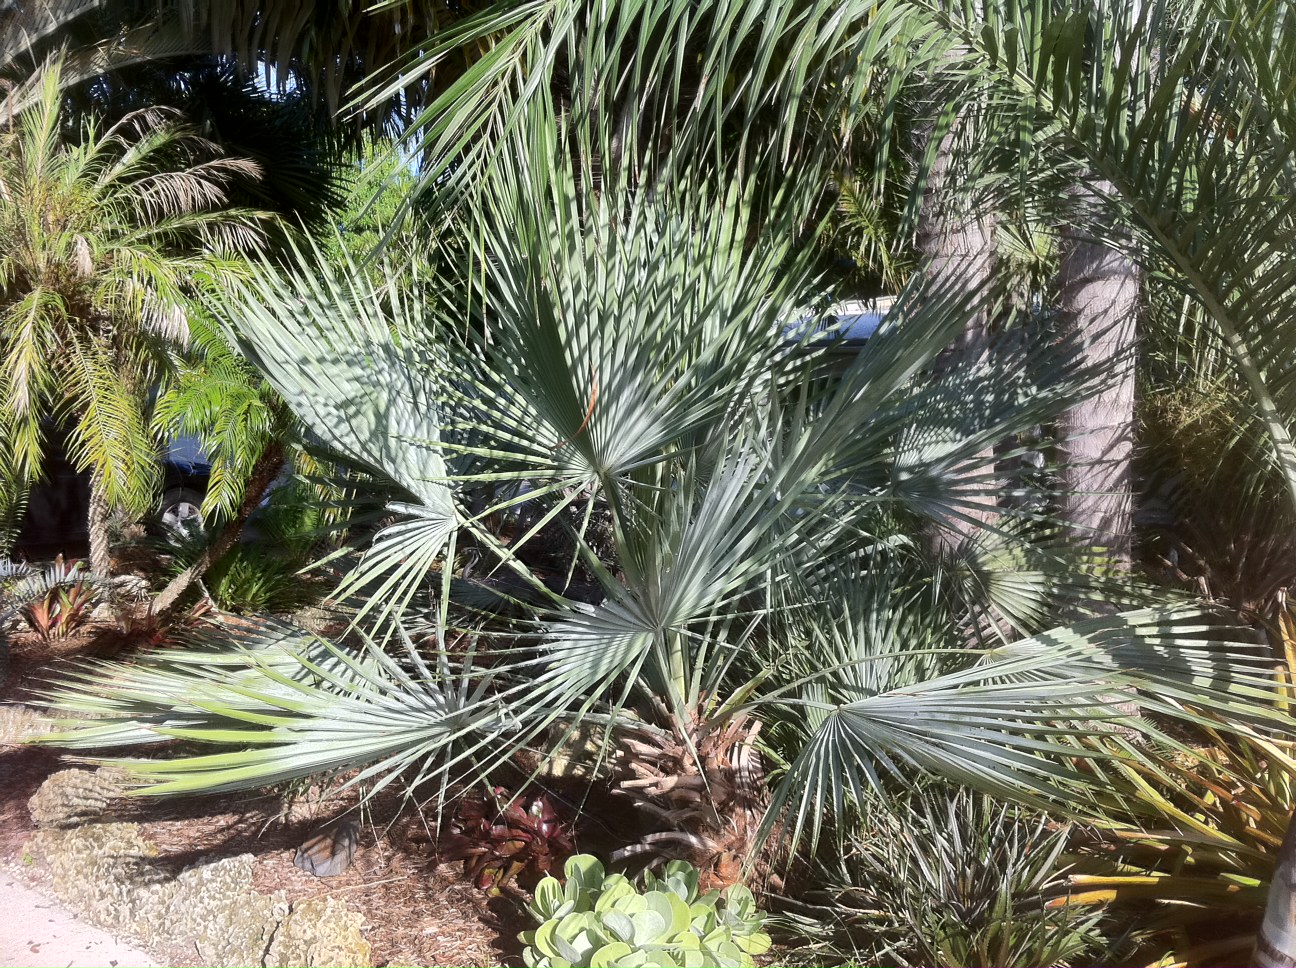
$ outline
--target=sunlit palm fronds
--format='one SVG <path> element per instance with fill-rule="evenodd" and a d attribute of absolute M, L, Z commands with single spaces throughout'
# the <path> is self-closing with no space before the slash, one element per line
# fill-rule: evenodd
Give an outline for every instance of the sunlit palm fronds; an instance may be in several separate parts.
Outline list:
<path fill-rule="evenodd" d="M 1031 148 L 1020 155 L 1022 172 L 1032 165 L 1066 179 L 1110 184 L 1103 200 L 1108 225 L 1088 224 L 1086 231 L 1112 245 L 1128 245 L 1114 228 L 1132 227 L 1139 256 L 1154 274 L 1180 291 L 1223 344 L 1264 423 L 1287 479 L 1296 484 L 1296 454 L 1290 442 L 1293 414 L 1289 349 L 1293 336 L 1284 325 L 1294 298 L 1291 263 L 1294 218 L 1290 140 L 1293 129 L 1289 76 L 1294 67 L 1283 37 L 1295 13 L 1288 3 L 1254 9 L 1245 4 L 1184 2 L 1056 8 L 1044 3 L 1017 6 L 1009 13 L 972 5 L 932 4 L 933 14 L 957 33 L 968 55 L 951 70 L 993 103 L 1000 125 L 981 142 L 989 147 L 1008 137 L 1027 139 Z"/>
<path fill-rule="evenodd" d="M 213 756 L 135 764 L 166 792 L 256 784 L 350 762 L 374 774 L 402 770 L 463 780 L 583 721 L 608 728 L 609 738 L 686 753 L 734 723 L 715 753 L 741 765 L 757 742 L 777 771 L 768 796 L 767 832 L 786 816 L 789 836 L 814 838 L 876 789 L 924 772 L 1039 803 L 1075 800 L 1095 775 L 1078 767 L 1075 737 L 1116 716 L 1116 697 L 1178 715 L 1191 702 L 1259 721 L 1267 716 L 1267 661 L 1248 635 L 1181 608 L 1127 612 L 985 651 L 968 647 L 943 589 L 897 586 L 891 564 L 925 527 L 959 519 L 999 487 L 988 446 L 1038 426 L 1101 383 L 1062 346 L 1009 373 L 987 364 L 953 372 L 933 369 L 935 357 L 994 293 L 968 293 L 917 278 L 864 352 L 840 367 L 794 327 L 816 280 L 795 246 L 823 182 L 795 176 L 776 192 L 703 174 L 645 191 L 620 181 L 592 193 L 578 163 L 540 129 L 518 154 L 499 162 L 474 214 L 484 243 L 473 261 L 445 266 L 441 287 L 398 288 L 346 262 L 331 272 L 309 251 L 287 272 L 266 266 L 211 305 L 289 405 L 327 444 L 394 481 L 409 495 L 342 591 L 363 594 L 382 634 L 356 646 L 330 648 L 346 675 L 280 675 L 305 646 L 280 639 L 237 686 L 201 664 L 95 670 L 113 696 L 122 737 L 158 730 L 227 747 Z M 490 644 L 449 648 L 455 548 L 472 543 L 485 581 L 511 573 L 538 598 L 515 597 L 522 614 Z M 402 614 L 420 591 L 436 603 L 430 642 L 389 658 L 378 643 L 401 639 Z M 571 507 L 572 561 L 562 574 L 543 568 L 528 546 Z M 156 724 L 148 690 L 199 712 L 178 731 Z M 587 532 L 594 511 L 608 516 L 611 546 L 600 553 Z M 586 569 L 598 587 L 586 600 L 568 595 L 573 568 Z M 518 529 L 507 542 L 483 526 L 488 514 L 514 515 Z M 1046 627 L 1051 609 L 1037 600 L 1023 607 L 1024 622 Z M 71 713 L 85 688 L 69 684 L 51 698 Z M 1030 523 L 1040 512 L 1005 501 L 1004 518 Z M 707 859 L 719 840 L 675 838 Z"/>
<path fill-rule="evenodd" d="M 43 74 L 40 98 L 0 134 L 0 341 L 5 359 L 0 375 L 0 405 L 6 445 L 24 481 L 40 473 L 42 444 L 54 421 L 73 426 L 70 453 L 77 466 L 92 471 L 97 488 L 110 504 L 142 512 L 157 480 L 157 462 L 144 414 L 155 348 L 187 339 L 187 307 L 201 278 L 226 280 L 238 270 L 231 248 L 257 245 L 266 221 L 259 213 L 225 207 L 225 191 L 232 179 L 256 174 L 251 163 L 224 157 L 161 111 L 138 112 L 102 132 L 89 123 L 79 144 L 65 144 L 60 124 L 60 75 L 57 67 Z"/>
<path fill-rule="evenodd" d="M 851 142 L 858 119 L 877 114 L 868 94 L 896 91 L 908 74 L 941 55 L 942 38 L 929 19 L 906 2 L 845 3 L 816 0 L 773 6 L 745 1 L 589 4 L 579 0 L 535 0 L 491 5 L 449 29 L 393 67 L 391 81 L 372 85 L 360 101 L 365 107 L 380 104 L 420 77 L 450 78 L 408 129 L 430 162 L 422 174 L 426 185 L 445 175 L 458 187 L 470 190 L 540 102 L 552 99 L 569 132 L 584 130 L 589 138 L 575 141 L 598 171 L 638 179 L 674 166 L 774 176 L 782 168 Z M 444 63 L 472 44 L 487 50 L 466 72 L 444 71 Z M 888 161 L 885 139 L 876 159 L 884 170 Z"/>
<path fill-rule="evenodd" d="M 821 118 L 881 84 L 891 94 L 914 65 L 958 71 L 1008 117 L 1057 140 L 1066 171 L 1088 122 L 1078 120 L 1088 16 L 1022 10 L 1022 38 L 975 11 L 897 4 L 571 4 L 557 1 L 499 7 L 455 36 L 506 34 L 425 116 L 426 184 L 452 198 L 473 242 L 464 260 L 435 261 L 435 285 L 394 285 L 392 277 L 304 250 L 286 270 L 267 265 L 212 299 L 212 310 L 292 409 L 328 445 L 398 484 L 408 496 L 340 592 L 365 599 L 357 623 L 379 631 L 348 648 L 257 630 L 244 682 L 197 662 L 96 669 L 112 717 L 60 742 L 182 734 L 226 751 L 133 765 L 163 792 L 255 785 L 349 763 L 379 773 L 467 779 L 583 722 L 608 730 L 601 754 L 667 765 L 645 781 L 662 792 L 681 756 L 705 750 L 726 764 L 689 774 L 699 802 L 760 755 L 771 779 L 746 802 L 764 809 L 764 832 L 803 841 L 834 832 L 871 796 L 928 773 L 1018 799 L 1084 812 L 1101 780 L 1079 738 L 1112 725 L 1155 734 L 1155 721 L 1130 717 L 1129 704 L 1196 722 L 1207 712 L 1280 727 L 1267 653 L 1250 632 L 1186 607 L 1136 608 L 1051 629 L 1095 601 L 1118 601 L 1086 562 L 1048 554 L 1047 482 L 1017 482 L 1005 493 L 996 446 L 1027 450 L 1067 406 L 1104 386 L 1067 345 L 1005 346 L 956 371 L 932 364 L 977 314 L 1010 304 L 1001 286 L 967 291 L 953 278 L 914 278 L 864 352 L 838 363 L 800 322 L 818 287 L 809 260 L 842 131 L 801 127 L 810 100 Z M 930 528 L 970 522 L 990 502 L 1005 520 L 951 567 L 956 591 L 908 565 Z M 458 637 L 450 626 L 459 550 L 471 545 L 480 586 L 507 591 L 513 618 Z M 973 649 L 958 601 L 975 597 L 1032 637 Z M 432 602 L 428 641 L 388 655 L 411 605 Z M 1175 115 L 1141 78 L 1133 87 L 1147 123 Z M 554 529 L 565 535 L 571 558 L 554 569 L 534 549 Z M 89 690 L 85 681 L 52 687 L 54 704 L 75 713 Z M 1224 249 L 1173 264 L 1190 286 Z M 1200 147 L 1193 169 L 1223 171 L 1219 138 Z M 154 693 L 191 716 L 176 730 L 157 719 Z M 706 837 L 664 829 L 658 841 L 711 852 Z M 1214 28 L 1176 13 L 1188 50 Z M 1129 45 L 1114 45 L 1098 76 L 1117 78 Z M 666 800 L 649 789 L 638 800 L 667 825 Z M 1125 123 L 1126 96 L 1092 99 Z M 342 671 L 327 671 L 305 652 L 323 647 Z M 1086 156 L 1093 171 L 1121 186 L 1120 171 Z M 1040 594 L 1057 568 L 1064 601 Z M 1015 43 L 983 50 L 998 28 Z M 449 46 L 416 53 L 430 68 Z M 512 534 L 486 527 L 492 516 L 511 520 Z M 594 588 L 574 594 L 577 568 Z M 1022 312 L 1010 332 L 1039 324 Z M 1172 160 L 1190 149 L 1158 142 Z M 872 72 L 892 47 L 904 55 Z"/>
<path fill-rule="evenodd" d="M 98 0 L 47 0 L 41 3 L 15 4 L 0 11 L 0 79 L 8 79 L 6 114 L 24 109 L 39 95 L 27 79 L 34 70 L 60 56 L 66 64 L 61 79 L 67 87 L 136 65 L 219 56 L 233 58 L 248 75 L 260 71 L 267 86 L 285 90 L 292 85 L 311 99 L 325 128 L 334 125 L 353 85 L 399 61 L 410 48 L 441 36 L 478 5 L 430 0 L 370 4 L 294 2 L 258 5 L 206 0 L 179 4 L 156 2 L 106 4 Z M 362 119 L 371 131 L 408 122 L 436 87 L 420 77 Z M 480 55 L 473 45 L 454 52 L 452 71 L 466 71 Z"/>
<path fill-rule="evenodd" d="M 221 334 L 201 314 L 190 319 L 190 339 L 197 353 L 186 354 L 153 405 L 152 428 L 154 436 L 164 440 L 186 435 L 203 438 L 205 454 L 212 464 L 204 500 L 203 515 L 230 516 L 237 507 L 256 462 L 270 444 L 291 437 L 292 428 L 280 400 L 266 386 L 259 373 L 229 348 Z"/>

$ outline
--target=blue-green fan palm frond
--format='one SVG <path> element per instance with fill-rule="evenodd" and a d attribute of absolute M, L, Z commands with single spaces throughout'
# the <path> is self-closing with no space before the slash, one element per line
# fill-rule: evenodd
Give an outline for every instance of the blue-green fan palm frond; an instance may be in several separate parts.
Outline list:
<path fill-rule="evenodd" d="M 542 83 L 504 116 L 481 181 L 454 199 L 475 243 L 462 261 L 438 262 L 428 287 L 387 284 L 377 273 L 305 250 L 285 269 L 261 266 L 249 282 L 228 289 L 211 303 L 223 324 L 301 420 L 331 447 L 399 484 L 406 498 L 341 591 L 361 597 L 362 642 L 321 644 L 301 634 L 246 656 L 243 680 L 194 660 L 170 669 L 160 660 L 96 671 L 112 698 L 111 721 L 91 724 L 133 740 L 164 734 L 208 741 L 212 755 L 131 763 L 158 793 L 264 784 L 316 768 L 361 767 L 364 775 L 440 775 L 443 781 L 486 770 L 541 742 L 557 754 L 581 722 L 603 728 L 621 793 L 670 827 L 651 842 L 713 851 L 746 849 L 731 838 L 780 830 L 793 840 L 817 838 L 877 793 L 930 774 L 997 794 L 1082 812 L 1099 776 L 1079 739 L 1113 725 L 1152 731 L 1128 705 L 1190 720 L 1201 710 L 1281 727 L 1266 654 L 1249 632 L 1172 603 L 1052 627 L 1058 608 L 1041 596 L 1038 561 L 996 551 L 1048 531 L 1046 502 L 1003 483 L 993 445 L 1037 433 L 1079 397 L 1103 391 L 1067 346 L 1043 346 L 1029 365 L 1004 366 L 1008 353 L 953 372 L 935 363 L 960 332 L 987 309 L 1011 304 L 1000 285 L 970 291 L 949 275 L 914 278 L 877 334 L 850 361 L 835 363 L 826 348 L 795 327 L 816 288 L 810 249 L 823 217 L 826 142 L 763 145 L 763 160 L 788 159 L 782 179 L 767 183 L 768 167 L 708 165 L 678 144 L 716 145 L 726 129 L 683 132 L 672 157 L 679 164 L 619 175 L 583 149 L 608 146 L 603 114 L 573 110 L 570 126 Z M 822 86 L 843 68 L 835 53 L 875 51 L 909 23 L 854 5 L 784 5 L 769 13 L 768 37 L 807 40 L 776 67 L 780 83 L 727 93 L 757 103 L 810 77 Z M 972 521 L 987 504 L 1003 511 L 964 581 L 1031 637 L 970 648 L 957 594 L 910 566 L 933 528 Z M 460 548 L 471 547 L 485 589 L 509 592 L 511 617 L 456 638 L 454 595 L 472 583 L 456 572 Z M 1084 561 L 1063 581 L 1063 602 L 1112 599 Z M 748 39 L 765 35 L 754 5 L 735 2 L 707 8 L 732 14 Z M 74 712 L 90 690 L 83 683 L 52 687 L 55 705 Z M 745 52 L 716 41 L 717 76 L 732 74 Z M 186 712 L 183 724 L 158 723 L 151 694 Z M 427 641 L 406 642 L 407 614 L 417 608 Z M 556 568 L 539 546 L 561 534 L 566 557 Z M 650 52 L 654 77 L 667 77 L 668 47 Z M 578 567 L 589 578 L 580 597 L 570 578 Z M 719 109 L 720 85 L 696 109 Z M 340 666 L 330 670 L 309 650 L 321 649 Z M 93 741 L 76 728 L 59 742 Z"/>
<path fill-rule="evenodd" d="M 771 824 L 787 815 L 792 837 L 813 836 L 876 789 L 925 773 L 1038 803 L 1074 799 L 1093 782 L 1073 738 L 1126 715 L 1113 704 L 1133 698 L 1164 712 L 1191 715 L 1192 704 L 1267 722 L 1267 664 L 1248 636 L 1184 609 L 1140 610 L 1051 631 L 984 653 L 961 640 L 949 596 L 890 583 L 887 564 L 930 525 L 955 515 L 994 475 L 962 476 L 989 439 L 1038 424 L 1096 383 L 1064 354 L 1008 391 L 987 372 L 940 376 L 930 365 L 988 294 L 937 291 L 917 279 L 881 332 L 844 372 L 828 376 L 816 347 L 794 351 L 769 307 L 793 305 L 806 277 L 781 274 L 762 246 L 784 246 L 784 224 L 763 224 L 773 239 L 733 251 L 734 277 L 764 293 L 733 292 L 651 240 L 680 195 L 627 196 L 628 222 L 575 222 L 603 247 L 596 260 L 580 245 L 554 246 L 544 274 L 513 276 L 523 257 L 500 250 L 472 271 L 499 271 L 501 291 L 526 295 L 486 309 L 489 329 L 458 339 L 443 306 L 384 296 L 373 275 L 346 268 L 320 278 L 312 261 L 236 290 L 217 309 L 285 400 L 326 443 L 395 480 L 410 494 L 346 587 L 366 591 L 384 634 L 347 645 L 325 644 L 302 633 L 248 626 L 257 647 L 237 651 L 238 676 L 200 657 L 158 658 L 78 675 L 48 693 L 55 706 L 74 713 L 98 690 L 107 716 L 57 739 L 83 745 L 172 734 L 214 744 L 212 755 L 130 763 L 159 792 L 234 788 L 352 764 L 367 776 L 466 778 L 585 720 L 663 753 L 653 762 L 662 782 L 705 747 L 743 773 L 761 749 L 775 769 L 766 799 L 747 802 Z M 610 520 L 610 546 L 599 553 L 575 527 L 575 554 L 597 580 L 591 602 L 564 597 L 518 545 L 489 541 L 474 496 L 498 512 L 523 503 L 534 534 L 562 508 L 601 506 Z M 458 650 L 441 647 L 458 582 L 448 556 L 457 541 L 476 541 L 486 578 L 510 572 L 544 595 L 526 601 L 521 622 Z M 647 291 L 712 297 L 626 304 L 617 318 L 613 301 L 568 319 L 541 308 L 565 293 L 575 311 L 607 271 L 634 265 Z M 516 385 L 513 406 L 495 408 L 471 388 L 537 367 L 542 356 L 567 394 Z M 672 408 L 642 395 L 643 380 L 679 394 L 717 382 L 726 406 Z M 381 642 L 402 642 L 402 612 L 433 597 L 432 639 L 388 654 Z M 579 437 L 586 420 L 608 433 L 561 459 L 534 442 Z M 574 389 L 586 377 L 591 352 L 604 368 L 595 405 Z M 640 802 L 661 804 L 651 775 L 623 785 Z M 495 487 L 501 476 L 531 489 L 501 500 Z M 521 252 L 545 251 L 522 228 L 513 242 Z M 743 212 L 744 195 L 729 191 L 715 202 Z M 663 431 L 627 440 L 617 438 L 650 424 Z"/>

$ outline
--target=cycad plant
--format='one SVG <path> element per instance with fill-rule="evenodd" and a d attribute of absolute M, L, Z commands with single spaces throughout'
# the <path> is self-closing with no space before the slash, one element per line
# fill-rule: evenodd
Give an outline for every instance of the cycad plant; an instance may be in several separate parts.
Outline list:
<path fill-rule="evenodd" d="M 615 787 L 649 818 L 648 834 L 623 852 L 647 860 L 690 859 L 715 883 L 736 879 L 761 861 L 755 845 L 773 835 L 789 846 L 842 830 L 865 797 L 924 772 L 1029 801 L 1076 804 L 1092 780 L 1074 738 L 1113 718 L 1152 733 L 1154 720 L 1129 719 L 1117 700 L 1177 716 L 1187 707 L 1217 709 L 1240 721 L 1271 721 L 1268 661 L 1250 635 L 1187 607 L 1137 608 L 1049 631 L 1053 595 L 1093 602 L 1103 596 L 1091 570 L 1005 549 L 1049 548 L 1024 481 L 1002 494 L 991 448 L 1041 425 L 1099 382 L 1064 345 L 1034 351 L 1030 365 L 980 364 L 934 372 L 933 359 L 996 292 L 963 292 L 916 277 L 881 330 L 845 368 L 800 321 L 817 282 L 811 269 L 823 171 L 806 166 L 772 179 L 667 167 L 648 183 L 596 172 L 552 105 L 530 117 L 463 210 L 477 240 L 468 260 L 444 265 L 438 285 L 393 286 L 358 265 L 335 266 L 308 250 L 287 271 L 264 266 L 212 306 L 285 401 L 323 442 L 407 493 L 336 596 L 356 605 L 356 635 L 337 644 L 279 626 L 245 626 L 233 651 L 218 629 L 126 667 L 96 666 L 72 674 L 48 696 L 66 714 L 95 710 L 94 724 L 60 734 L 56 742 L 100 747 L 174 736 L 223 747 L 211 755 L 128 762 L 154 793 L 231 789 L 359 765 L 358 779 L 472 781 L 527 750 L 579 752 L 576 734 L 600 736 L 583 753 L 616 763 Z M 925 567 L 925 532 L 965 520 L 990 497 L 1004 505 L 997 553 L 981 556 L 978 581 L 948 581 Z M 970 648 L 960 626 L 971 588 L 1008 630 L 991 648 Z M 1033 563 L 1000 581 L 995 564 Z M 468 548 L 477 564 L 470 574 L 455 574 Z M 483 614 L 481 590 L 495 594 L 496 614 Z M 555 566 L 556 533 L 570 554 Z"/>
<path fill-rule="evenodd" d="M 225 207 L 226 187 L 233 179 L 257 177 L 255 164 L 223 156 L 164 112 L 143 109 L 102 131 L 89 121 L 77 131 L 65 130 L 60 104 L 58 67 L 45 73 L 40 100 L 0 128 L 0 394 L 0 431 L 20 485 L 40 475 L 43 444 L 59 421 L 70 427 L 70 457 L 79 468 L 91 472 L 91 567 L 99 575 L 108 572 L 107 513 L 114 506 L 138 513 L 148 508 L 159 475 L 156 454 L 144 412 L 160 349 L 187 338 L 187 308 L 201 279 L 229 279 L 241 263 L 230 253 L 257 245 L 263 220 L 254 212 Z"/>

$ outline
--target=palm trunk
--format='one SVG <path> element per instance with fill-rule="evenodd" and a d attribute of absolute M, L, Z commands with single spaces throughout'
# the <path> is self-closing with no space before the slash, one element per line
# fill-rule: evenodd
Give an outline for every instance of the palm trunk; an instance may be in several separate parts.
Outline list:
<path fill-rule="evenodd" d="M 109 530 L 109 505 L 101 476 L 97 474 L 92 477 L 87 520 L 89 547 L 90 568 L 95 577 L 108 578 L 111 572 L 111 560 Z"/>
<path fill-rule="evenodd" d="M 1294 814 L 1278 853 L 1277 864 L 1271 883 L 1263 921 L 1257 939 L 1251 964 L 1265 968 L 1296 968 L 1296 814 Z"/>
<path fill-rule="evenodd" d="M 939 144 L 929 175 L 915 239 L 932 289 L 955 288 L 979 292 L 989 288 L 994 270 L 994 217 L 962 204 L 957 189 L 955 163 L 960 122 L 955 123 Z M 963 517 L 944 521 L 929 537 L 935 552 L 951 552 L 969 536 L 998 517 L 996 495 L 983 493 L 988 489 L 984 479 L 961 485 L 960 479 L 981 476 L 996 463 L 993 449 L 978 454 L 952 473 L 955 491 L 966 488 L 970 493 L 961 499 Z M 983 309 L 974 316 L 958 340 L 943 352 L 935 365 L 938 373 L 974 366 L 988 355 L 990 344 L 990 320 L 988 311 Z M 928 141 L 935 136 L 934 124 L 922 140 Z"/>
<path fill-rule="evenodd" d="M 754 854 L 756 836 L 768 801 L 764 767 L 755 743 L 761 724 L 740 715 L 713 725 L 693 719 L 692 726 L 673 719 L 670 737 L 645 730 L 623 736 L 617 755 L 617 779 L 614 793 L 629 799 L 647 820 L 660 829 L 613 853 L 614 859 L 645 855 L 661 859 L 683 859 L 698 867 L 705 887 L 721 887 L 742 880 L 749 871 L 766 868 Z"/>
<path fill-rule="evenodd" d="M 1135 393 L 1135 354 L 1140 275 L 1136 264 L 1122 252 L 1098 243 L 1082 228 L 1069 227 L 1064 233 L 1059 277 L 1065 321 L 1078 339 L 1084 365 L 1103 378 L 1102 392 L 1082 400 L 1064 414 L 1061 429 L 1063 444 L 1063 518 L 1079 539 L 1104 547 L 1113 560 L 1128 569 L 1131 559 L 1132 525 L 1131 467 Z M 1096 223 L 1096 193 L 1109 194 L 1113 187 L 1102 182 L 1081 191 L 1081 220 Z"/>
<path fill-rule="evenodd" d="M 164 616 L 174 607 L 185 591 L 235 546 L 249 518 L 264 498 L 266 492 L 284 466 L 285 458 L 283 447 L 277 443 L 270 443 L 261 453 L 250 475 L 241 504 L 234 515 L 194 564 L 173 579 L 153 600 L 149 611 L 156 616 Z"/>

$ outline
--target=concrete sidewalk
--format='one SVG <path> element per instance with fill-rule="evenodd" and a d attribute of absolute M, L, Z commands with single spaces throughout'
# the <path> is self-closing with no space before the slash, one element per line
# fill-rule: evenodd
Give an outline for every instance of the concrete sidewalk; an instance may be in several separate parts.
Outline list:
<path fill-rule="evenodd" d="M 22 966 L 26 968 L 153 968 L 157 964 L 144 952 L 118 941 L 102 930 L 79 921 L 52 899 L 19 883 L 14 876 L 0 868 L 0 966 Z"/>

